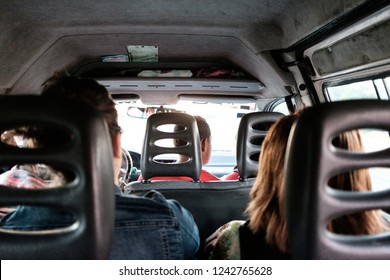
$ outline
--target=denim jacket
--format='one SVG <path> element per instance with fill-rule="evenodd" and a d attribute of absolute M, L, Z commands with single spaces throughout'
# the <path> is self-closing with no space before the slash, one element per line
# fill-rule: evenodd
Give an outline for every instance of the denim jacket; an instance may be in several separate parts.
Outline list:
<path fill-rule="evenodd" d="M 123 195 L 120 190 L 116 187 L 116 203 L 114 236 L 110 256 L 111 259 L 155 259 L 163 260 L 172 259 L 194 259 L 199 246 L 199 234 L 197 226 L 190 212 L 185 209 L 176 200 L 168 200 L 160 193 L 155 191 L 151 191 L 140 197 L 132 195 Z M 0 227 L 8 229 L 29 230 L 36 230 L 67 226 L 73 223 L 75 219 L 72 215 L 47 208 L 41 207 L 19 206 L 17 210 L 5 216 L 0 222 Z"/>

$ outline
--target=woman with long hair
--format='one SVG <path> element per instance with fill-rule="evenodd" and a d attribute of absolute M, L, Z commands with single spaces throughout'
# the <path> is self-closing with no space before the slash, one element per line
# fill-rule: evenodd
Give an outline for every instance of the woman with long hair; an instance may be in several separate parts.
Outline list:
<path fill-rule="evenodd" d="M 285 194 L 284 181 L 284 168 L 286 149 L 291 127 L 300 115 L 299 113 L 283 117 L 272 126 L 264 140 L 260 157 L 257 177 L 250 194 L 250 202 L 246 210 L 249 217 L 249 221 L 233 221 L 221 227 L 209 238 L 206 247 L 210 259 L 286 259 L 290 258 L 288 242 L 286 217 L 284 203 Z M 373 210 L 344 216 L 333 220 L 328 226 L 328 230 L 337 234 L 356 235 L 367 235 L 381 233 L 388 228 L 381 216 L 381 212 Z M 371 190 L 371 181 L 368 169 L 361 169 L 338 175 L 329 181 L 329 186 L 347 191 L 358 191 L 365 192 Z M 359 131 L 346 131 L 333 140 L 333 145 L 340 148 L 361 153 L 363 149 Z"/>

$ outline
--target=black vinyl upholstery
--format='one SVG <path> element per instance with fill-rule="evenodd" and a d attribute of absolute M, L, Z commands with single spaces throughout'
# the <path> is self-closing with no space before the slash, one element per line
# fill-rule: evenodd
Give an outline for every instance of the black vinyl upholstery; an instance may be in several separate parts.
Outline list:
<path fill-rule="evenodd" d="M 252 112 L 254 113 L 249 113 L 243 116 L 240 122 L 237 139 L 237 147 L 236 151 L 237 157 L 237 167 L 239 172 L 240 180 L 247 180 L 245 179 L 256 177 L 261 149 L 262 143 L 271 125 L 284 115 L 276 112 Z"/>
<path fill-rule="evenodd" d="M 326 230 L 327 224 L 334 218 L 365 210 L 390 208 L 390 190 L 375 192 L 360 193 L 344 192 L 332 189 L 327 185 L 330 178 L 345 171 L 373 167 L 390 167 L 390 149 L 368 153 L 353 153 L 332 147 L 331 141 L 342 132 L 362 128 L 375 128 L 390 131 L 390 103 L 386 101 L 366 101 L 348 101 L 329 104 L 323 104 L 308 109 L 304 111 L 293 127 L 290 136 L 286 161 L 286 203 L 288 235 L 292 256 L 296 259 L 390 259 L 390 234 L 386 233 L 380 235 L 360 236 L 345 236 L 333 234 Z"/>
<path fill-rule="evenodd" d="M 74 174 L 75 179 L 60 188 L 34 190 L 0 186 L 0 206 L 26 205 L 50 207 L 66 211 L 75 215 L 77 222 L 69 227 L 48 231 L 23 232 L 19 231 L 0 230 L 0 259 L 108 259 L 113 232 L 114 218 L 114 198 L 112 156 L 111 142 L 104 122 L 100 114 L 91 107 L 73 100 L 61 99 L 54 99 L 38 96 L 6 96 L 0 98 L 0 132 L 20 126 L 40 126 L 58 128 L 68 132 L 71 136 L 68 143 L 55 146 L 36 149 L 20 149 L 0 143 L 0 165 L 13 165 L 17 163 L 45 163 L 56 167 L 61 170 L 67 170 Z"/>

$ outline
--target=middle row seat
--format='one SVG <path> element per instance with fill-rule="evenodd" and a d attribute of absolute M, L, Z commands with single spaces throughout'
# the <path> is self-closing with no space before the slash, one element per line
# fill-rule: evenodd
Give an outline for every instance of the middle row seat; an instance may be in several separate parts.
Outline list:
<path fill-rule="evenodd" d="M 245 115 L 240 122 L 237 141 L 237 161 L 240 180 L 222 181 L 211 181 L 203 182 L 199 180 L 202 168 L 202 163 L 198 128 L 195 118 L 185 113 L 161 113 L 152 115 L 148 118 L 141 161 L 143 180 L 129 183 L 125 188 L 124 192 L 130 194 L 141 195 L 150 190 L 158 190 L 167 198 L 176 199 L 193 214 L 195 220 L 198 225 L 202 242 L 219 226 L 229 221 L 237 219 L 245 219 L 244 212 L 249 201 L 249 194 L 257 173 L 258 159 L 262 142 L 270 125 L 283 115 L 279 113 L 256 112 Z M 187 157 L 187 161 L 178 163 L 174 161 L 167 163 L 158 159 L 170 155 L 183 155 Z M 176 180 L 149 180 L 154 177 L 169 177 Z M 173 143 L 174 138 L 184 144 L 178 146 L 166 143 Z M 183 181 L 183 177 L 191 179 Z M 180 129 L 171 129 L 174 127 L 180 127 Z"/>

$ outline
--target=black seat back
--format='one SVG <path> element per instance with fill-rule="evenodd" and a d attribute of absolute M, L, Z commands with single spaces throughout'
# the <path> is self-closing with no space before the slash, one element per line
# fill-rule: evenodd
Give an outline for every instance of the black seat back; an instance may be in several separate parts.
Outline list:
<path fill-rule="evenodd" d="M 187 176 L 198 182 L 202 166 L 202 161 L 198 128 L 195 118 L 185 113 L 159 113 L 152 115 L 148 118 L 141 161 L 141 168 L 143 179 L 148 180 L 155 176 Z M 174 162 L 166 163 L 156 160 L 156 157 L 171 154 L 187 156 L 187 161 L 178 163 Z M 171 145 L 164 145 L 160 144 L 163 140 L 172 142 Z M 178 145 L 173 145 L 174 138 L 184 144 Z M 167 129 L 169 125 L 171 130 Z M 175 127 L 177 129 L 171 129 Z"/>
<path fill-rule="evenodd" d="M 390 259 L 390 234 L 363 236 L 343 236 L 330 233 L 326 229 L 327 224 L 334 218 L 365 210 L 390 208 L 390 190 L 378 192 L 357 193 L 341 191 L 328 187 L 329 179 L 338 174 L 352 170 L 374 167 L 390 167 L 390 160 L 389 149 L 370 153 L 353 153 L 334 148 L 330 142 L 342 132 L 362 128 L 374 128 L 390 131 L 390 104 L 386 101 L 369 101 L 352 101 L 324 104 L 305 110 L 292 128 L 287 149 L 286 168 L 286 203 L 288 236 L 292 256 L 297 259 Z"/>
<path fill-rule="evenodd" d="M 32 206 L 49 207 L 72 213 L 76 218 L 77 222 L 68 227 L 52 230 L 28 232 L 5 230 L 0 230 L 0 259 L 108 259 L 113 232 L 114 218 L 114 200 L 112 150 L 110 141 L 106 127 L 101 115 L 91 107 L 73 100 L 35 96 L 23 96 L 11 97 L 0 97 L 0 129 L 1 133 L 10 129 L 23 126 L 41 126 L 63 131 L 70 137 L 67 143 L 62 142 L 57 145 L 35 149 L 21 149 L 0 143 L 0 165 L 6 165 L 11 166 L 18 163 L 43 163 L 54 166 L 60 170 L 66 170 L 74 174 L 74 179 L 63 187 L 35 190 L 0 186 L 0 206 L 28 205 Z"/>
<path fill-rule="evenodd" d="M 249 113 L 243 116 L 240 122 L 238 131 L 236 155 L 237 155 L 237 167 L 239 172 L 240 180 L 244 180 L 255 177 L 257 173 L 259 160 L 259 155 L 261 151 L 261 147 L 264 139 L 271 125 L 284 115 L 276 112 L 255 112 L 253 113 Z"/>

